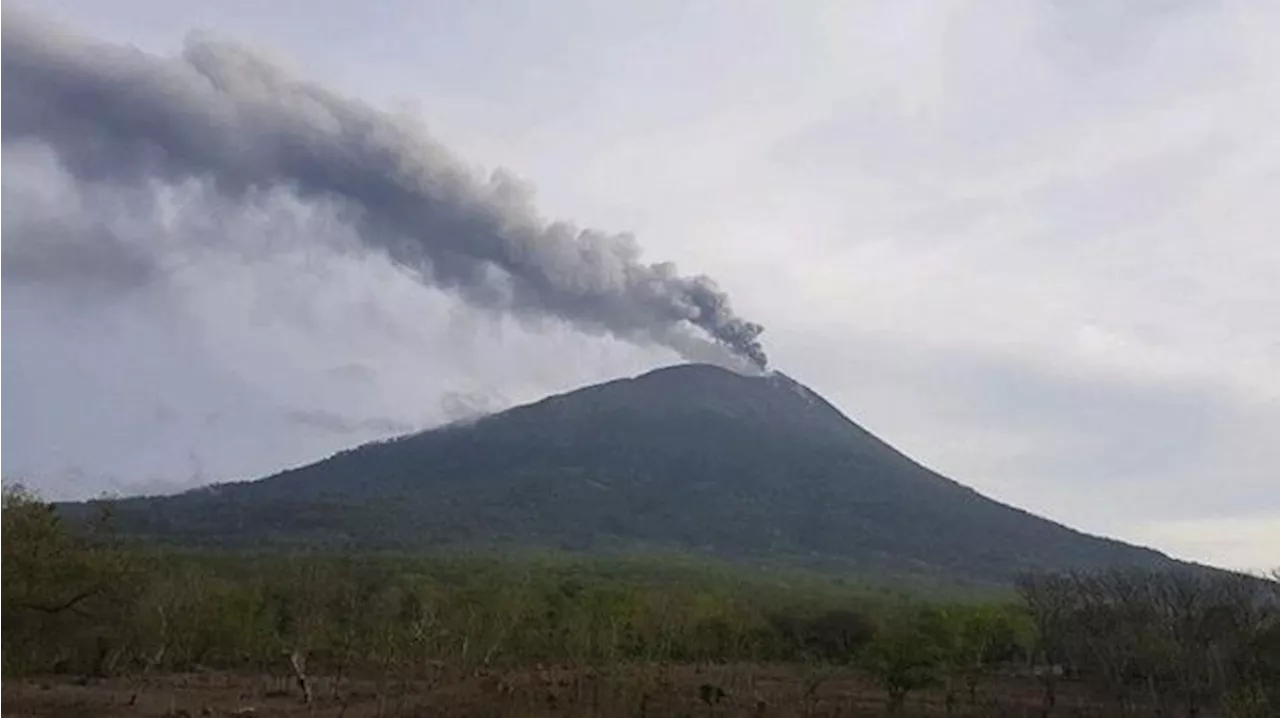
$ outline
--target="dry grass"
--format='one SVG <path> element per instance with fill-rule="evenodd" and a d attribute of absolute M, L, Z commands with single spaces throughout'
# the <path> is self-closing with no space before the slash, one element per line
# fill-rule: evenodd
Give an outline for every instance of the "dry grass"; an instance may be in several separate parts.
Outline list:
<path fill-rule="evenodd" d="M 681 666 L 626 666 L 609 670 L 553 668 L 459 677 L 442 674 L 430 680 L 402 681 L 390 679 L 335 682 L 332 678 L 317 679 L 314 704 L 303 704 L 300 692 L 287 676 L 253 676 L 218 672 L 156 676 L 144 682 L 130 679 L 84 680 L 52 679 L 5 680 L 3 688 L 3 712 L 6 717 L 93 718 L 183 716 L 303 716 L 319 718 L 384 718 L 424 716 L 887 716 L 884 692 L 853 671 L 765 665 Z M 903 716 L 1039 716 L 1039 688 L 1031 678 L 991 678 L 970 704 L 968 693 L 955 697 L 949 714 L 944 690 L 937 689 L 909 696 Z M 1061 689 L 1056 716 L 1106 716 L 1112 714 L 1083 687 L 1069 684 Z"/>

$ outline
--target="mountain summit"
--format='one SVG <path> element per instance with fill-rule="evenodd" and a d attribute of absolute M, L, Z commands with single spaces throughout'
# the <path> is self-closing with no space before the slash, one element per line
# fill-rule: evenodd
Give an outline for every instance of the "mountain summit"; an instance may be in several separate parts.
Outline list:
<path fill-rule="evenodd" d="M 916 463 L 857 425 L 812 390 L 779 372 L 747 377 L 711 365 L 685 364 L 580 389 L 478 419 L 349 450 L 322 461 L 256 481 L 198 489 L 178 496 L 123 500 L 117 511 L 124 532 L 161 539 L 228 545 L 269 543 L 404 548 L 433 546 L 546 547 L 580 550 L 691 550 L 723 557 L 793 561 L 870 572 L 907 573 L 1006 581 L 1019 570 L 1161 564 L 1170 560 L 1157 552 L 1089 536 L 987 498 Z"/>

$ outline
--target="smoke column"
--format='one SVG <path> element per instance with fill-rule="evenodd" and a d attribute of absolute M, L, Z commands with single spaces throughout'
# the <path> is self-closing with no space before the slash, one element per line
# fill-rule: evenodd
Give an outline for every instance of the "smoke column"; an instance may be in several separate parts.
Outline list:
<path fill-rule="evenodd" d="M 362 242 L 416 271 L 423 281 L 447 289 L 473 305 L 488 309 L 555 317 L 589 331 L 604 330 L 629 341 L 661 343 L 689 358 L 735 357 L 743 367 L 766 368 L 767 360 L 758 339 L 763 327 L 734 315 L 727 296 L 708 276 L 681 276 L 671 263 L 643 263 L 635 239 L 543 220 L 532 206 L 526 188 L 500 172 L 482 181 L 414 124 L 295 77 L 239 46 L 192 36 L 179 57 L 167 58 L 80 37 L 24 14 L 6 11 L 2 22 L 3 143 L 38 142 L 51 148 L 67 171 L 83 182 L 141 186 L 156 182 L 204 181 L 228 201 L 242 201 L 258 192 L 288 190 L 302 199 L 340 203 Z"/>

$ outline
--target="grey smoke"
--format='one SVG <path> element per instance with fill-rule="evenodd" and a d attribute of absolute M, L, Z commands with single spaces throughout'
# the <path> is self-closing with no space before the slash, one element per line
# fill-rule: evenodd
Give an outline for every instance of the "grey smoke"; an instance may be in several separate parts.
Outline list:
<path fill-rule="evenodd" d="M 466 423 L 496 412 L 508 404 L 506 400 L 498 396 L 477 392 L 466 392 L 452 391 L 444 394 L 441 399 L 440 404 L 442 413 L 449 423 L 460 424 Z"/>
<path fill-rule="evenodd" d="M 727 353 L 761 369 L 768 363 L 758 339 L 763 327 L 736 316 L 725 293 L 707 276 L 682 276 L 671 263 L 644 263 L 634 238 L 542 219 L 532 204 L 529 189 L 501 171 L 480 179 L 413 123 L 295 77 L 240 46 L 193 34 L 180 57 L 168 58 L 79 37 L 23 13 L 3 12 L 3 141 L 6 146 L 34 141 L 49 146 L 67 171 L 84 183 L 135 187 L 203 181 L 227 201 L 248 202 L 283 189 L 306 201 L 336 203 L 361 240 L 416 271 L 425 280 L 485 309 L 559 318 L 589 332 L 604 331 L 633 342 L 659 342 L 696 361 L 725 360 Z M 63 251 L 56 248 L 28 262 L 54 261 Z"/>
<path fill-rule="evenodd" d="M 417 429 L 414 425 L 388 418 L 373 418 L 353 419 L 329 411 L 296 409 L 284 412 L 284 418 L 293 423 L 338 434 L 374 433 L 385 434 L 407 434 Z"/>
<path fill-rule="evenodd" d="M 71 226 L 75 215 L 67 214 L 64 220 L 27 221 L 19 223 L 4 222 L 4 236 L 22 238 L 4 243 L 2 274 L 4 281 L 33 281 L 67 283 L 83 287 L 103 283 L 143 284 L 154 275 L 154 266 L 151 257 L 124 242 L 106 226 Z"/>

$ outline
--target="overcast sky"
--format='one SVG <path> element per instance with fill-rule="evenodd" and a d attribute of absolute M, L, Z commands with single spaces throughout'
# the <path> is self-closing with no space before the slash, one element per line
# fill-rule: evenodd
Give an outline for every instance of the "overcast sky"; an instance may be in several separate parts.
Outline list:
<path fill-rule="evenodd" d="M 772 364 L 829 398 L 849 416 L 927 465 L 991 496 L 1081 528 L 1225 566 L 1259 568 L 1280 564 L 1280 129 L 1280 4 L 1251 0 L 776 2 L 180 2 L 172 0 L 14 2 L 85 35 L 175 57 L 193 29 L 245 44 L 300 76 L 413 121 L 478 172 L 504 168 L 532 186 L 542 216 L 635 236 L 647 262 L 673 260 L 682 272 L 711 274 L 744 317 L 761 323 Z M 302 202 L 281 206 L 215 204 L 182 188 L 155 186 L 151 203 L 84 184 L 37 144 L 5 142 L 3 160 L 3 473 L 59 498 L 258 476 L 362 442 L 680 360 L 672 350 L 620 340 L 550 319 L 479 311 L 448 292 L 424 286 L 379 252 L 349 252 L 341 219 Z"/>

